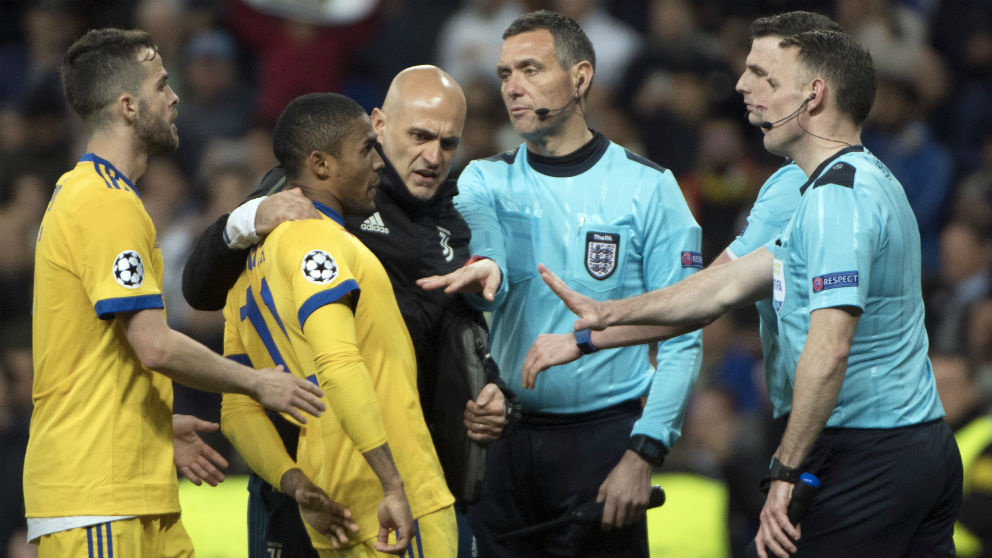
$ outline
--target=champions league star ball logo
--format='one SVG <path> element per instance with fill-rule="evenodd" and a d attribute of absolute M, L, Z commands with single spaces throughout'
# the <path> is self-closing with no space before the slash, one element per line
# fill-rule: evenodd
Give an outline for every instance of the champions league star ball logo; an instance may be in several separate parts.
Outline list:
<path fill-rule="evenodd" d="M 338 269 L 335 261 L 328 252 L 320 250 L 313 250 L 306 254 L 302 262 L 301 270 L 305 278 L 309 281 L 316 284 L 325 284 L 334 280 L 338 274 Z"/>
<path fill-rule="evenodd" d="M 126 288 L 132 289 L 137 288 L 143 283 L 144 271 L 143 263 L 139 254 L 136 251 L 128 250 L 119 254 L 114 261 L 113 270 L 114 277 L 118 284 Z"/>

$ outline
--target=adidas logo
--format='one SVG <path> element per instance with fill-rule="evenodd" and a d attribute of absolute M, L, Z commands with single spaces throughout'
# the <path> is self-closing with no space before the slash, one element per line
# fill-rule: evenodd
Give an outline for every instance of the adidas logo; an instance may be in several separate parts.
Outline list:
<path fill-rule="evenodd" d="M 385 226 L 378 211 L 377 211 L 366 219 L 360 226 L 361 230 L 369 232 L 374 232 L 388 235 L 390 232 L 389 228 Z"/>

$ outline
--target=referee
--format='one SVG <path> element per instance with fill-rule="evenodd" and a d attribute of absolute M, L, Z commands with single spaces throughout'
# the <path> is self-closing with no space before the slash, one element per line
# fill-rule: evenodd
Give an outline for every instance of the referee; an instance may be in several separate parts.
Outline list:
<path fill-rule="evenodd" d="M 743 92 L 751 123 L 764 129 L 765 148 L 794 160 L 809 178 L 800 188 L 800 201 L 792 221 L 771 243 L 731 263 L 710 268 L 674 286 L 629 299 L 600 303 L 577 294 L 544 268 L 542 276 L 580 318 L 574 327 L 599 329 L 622 324 L 686 325 L 698 323 L 755 300 L 772 296 L 778 320 L 782 350 L 793 365 L 785 380 L 792 388 L 792 406 L 786 430 L 769 466 L 769 489 L 755 541 L 759 555 L 953 556 L 953 523 L 961 503 L 962 464 L 953 436 L 944 421 L 929 358 L 920 281 L 920 239 L 917 223 L 902 188 L 885 165 L 860 145 L 860 128 L 873 103 L 877 77 L 869 54 L 846 33 L 812 30 L 790 36 L 771 49 L 751 53 L 747 62 L 771 87 Z M 798 475 L 808 470 L 823 481 L 799 527 L 790 524 L 786 512 Z"/>

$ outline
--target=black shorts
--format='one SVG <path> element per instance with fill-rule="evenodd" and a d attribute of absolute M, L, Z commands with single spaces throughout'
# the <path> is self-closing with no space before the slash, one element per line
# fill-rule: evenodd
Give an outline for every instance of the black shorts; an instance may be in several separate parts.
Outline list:
<path fill-rule="evenodd" d="M 802 536 L 795 556 L 954 556 L 953 529 L 962 498 L 962 468 L 960 455 L 951 431 L 942 419 L 921 424 L 893 429 L 825 428 L 800 469 L 817 474 L 822 483 L 800 524 Z"/>
<path fill-rule="evenodd" d="M 482 500 L 470 507 L 470 517 L 480 556 L 528 557 L 533 556 L 616 556 L 635 557 L 648 555 L 646 517 L 627 527 L 605 532 L 599 527 L 572 523 L 533 535 L 501 540 L 496 535 L 560 518 L 576 506 L 596 499 L 600 486 L 626 450 L 631 430 L 641 411 L 640 401 L 631 401 L 610 408 L 588 413 L 569 415 L 533 414 L 525 413 L 518 424 L 489 446 L 487 457 L 487 491 Z"/>
<path fill-rule="evenodd" d="M 309 536 L 306 531 L 295 500 L 283 493 L 276 490 L 256 474 L 249 476 L 248 490 L 249 494 L 248 511 L 249 558 L 317 558 L 318 554 L 312 546 Z"/>

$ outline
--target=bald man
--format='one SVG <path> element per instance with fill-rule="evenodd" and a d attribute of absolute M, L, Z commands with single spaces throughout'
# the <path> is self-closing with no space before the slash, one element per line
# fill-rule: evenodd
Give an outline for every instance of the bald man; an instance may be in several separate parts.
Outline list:
<path fill-rule="evenodd" d="M 465 124 L 466 102 L 460 86 L 445 71 L 433 66 L 415 66 L 401 71 L 392 81 L 382 106 L 370 114 L 386 164 L 380 172 L 381 181 L 375 197 L 376 211 L 368 218 L 345 216 L 346 226 L 379 258 L 389 275 L 399 307 L 413 342 L 418 364 L 418 386 L 423 409 L 449 487 L 455 497 L 457 510 L 479 498 L 484 479 L 484 445 L 500 437 L 516 398 L 504 385 L 487 354 L 488 341 L 481 314 L 469 308 L 459 296 L 444 295 L 441 291 L 423 291 L 414 285 L 417 278 L 451 272 L 469 260 L 469 229 L 452 203 L 456 183 L 446 180 Z M 316 218 L 312 203 L 296 190 L 282 191 L 286 179 L 281 167 L 276 167 L 263 178 L 260 187 L 243 206 L 221 217 L 204 232 L 188 258 L 183 277 L 183 292 L 190 305 L 203 311 L 223 308 L 227 292 L 242 270 L 249 248 L 284 220 Z M 253 475 L 250 484 L 249 528 L 250 556 L 269 556 L 269 549 L 281 548 L 283 556 L 307 555 L 296 541 L 307 540 L 293 501 Z M 291 455 L 295 456 L 298 430 L 275 414 L 270 415 Z M 460 512 L 458 556 L 471 556 L 472 535 Z"/>

